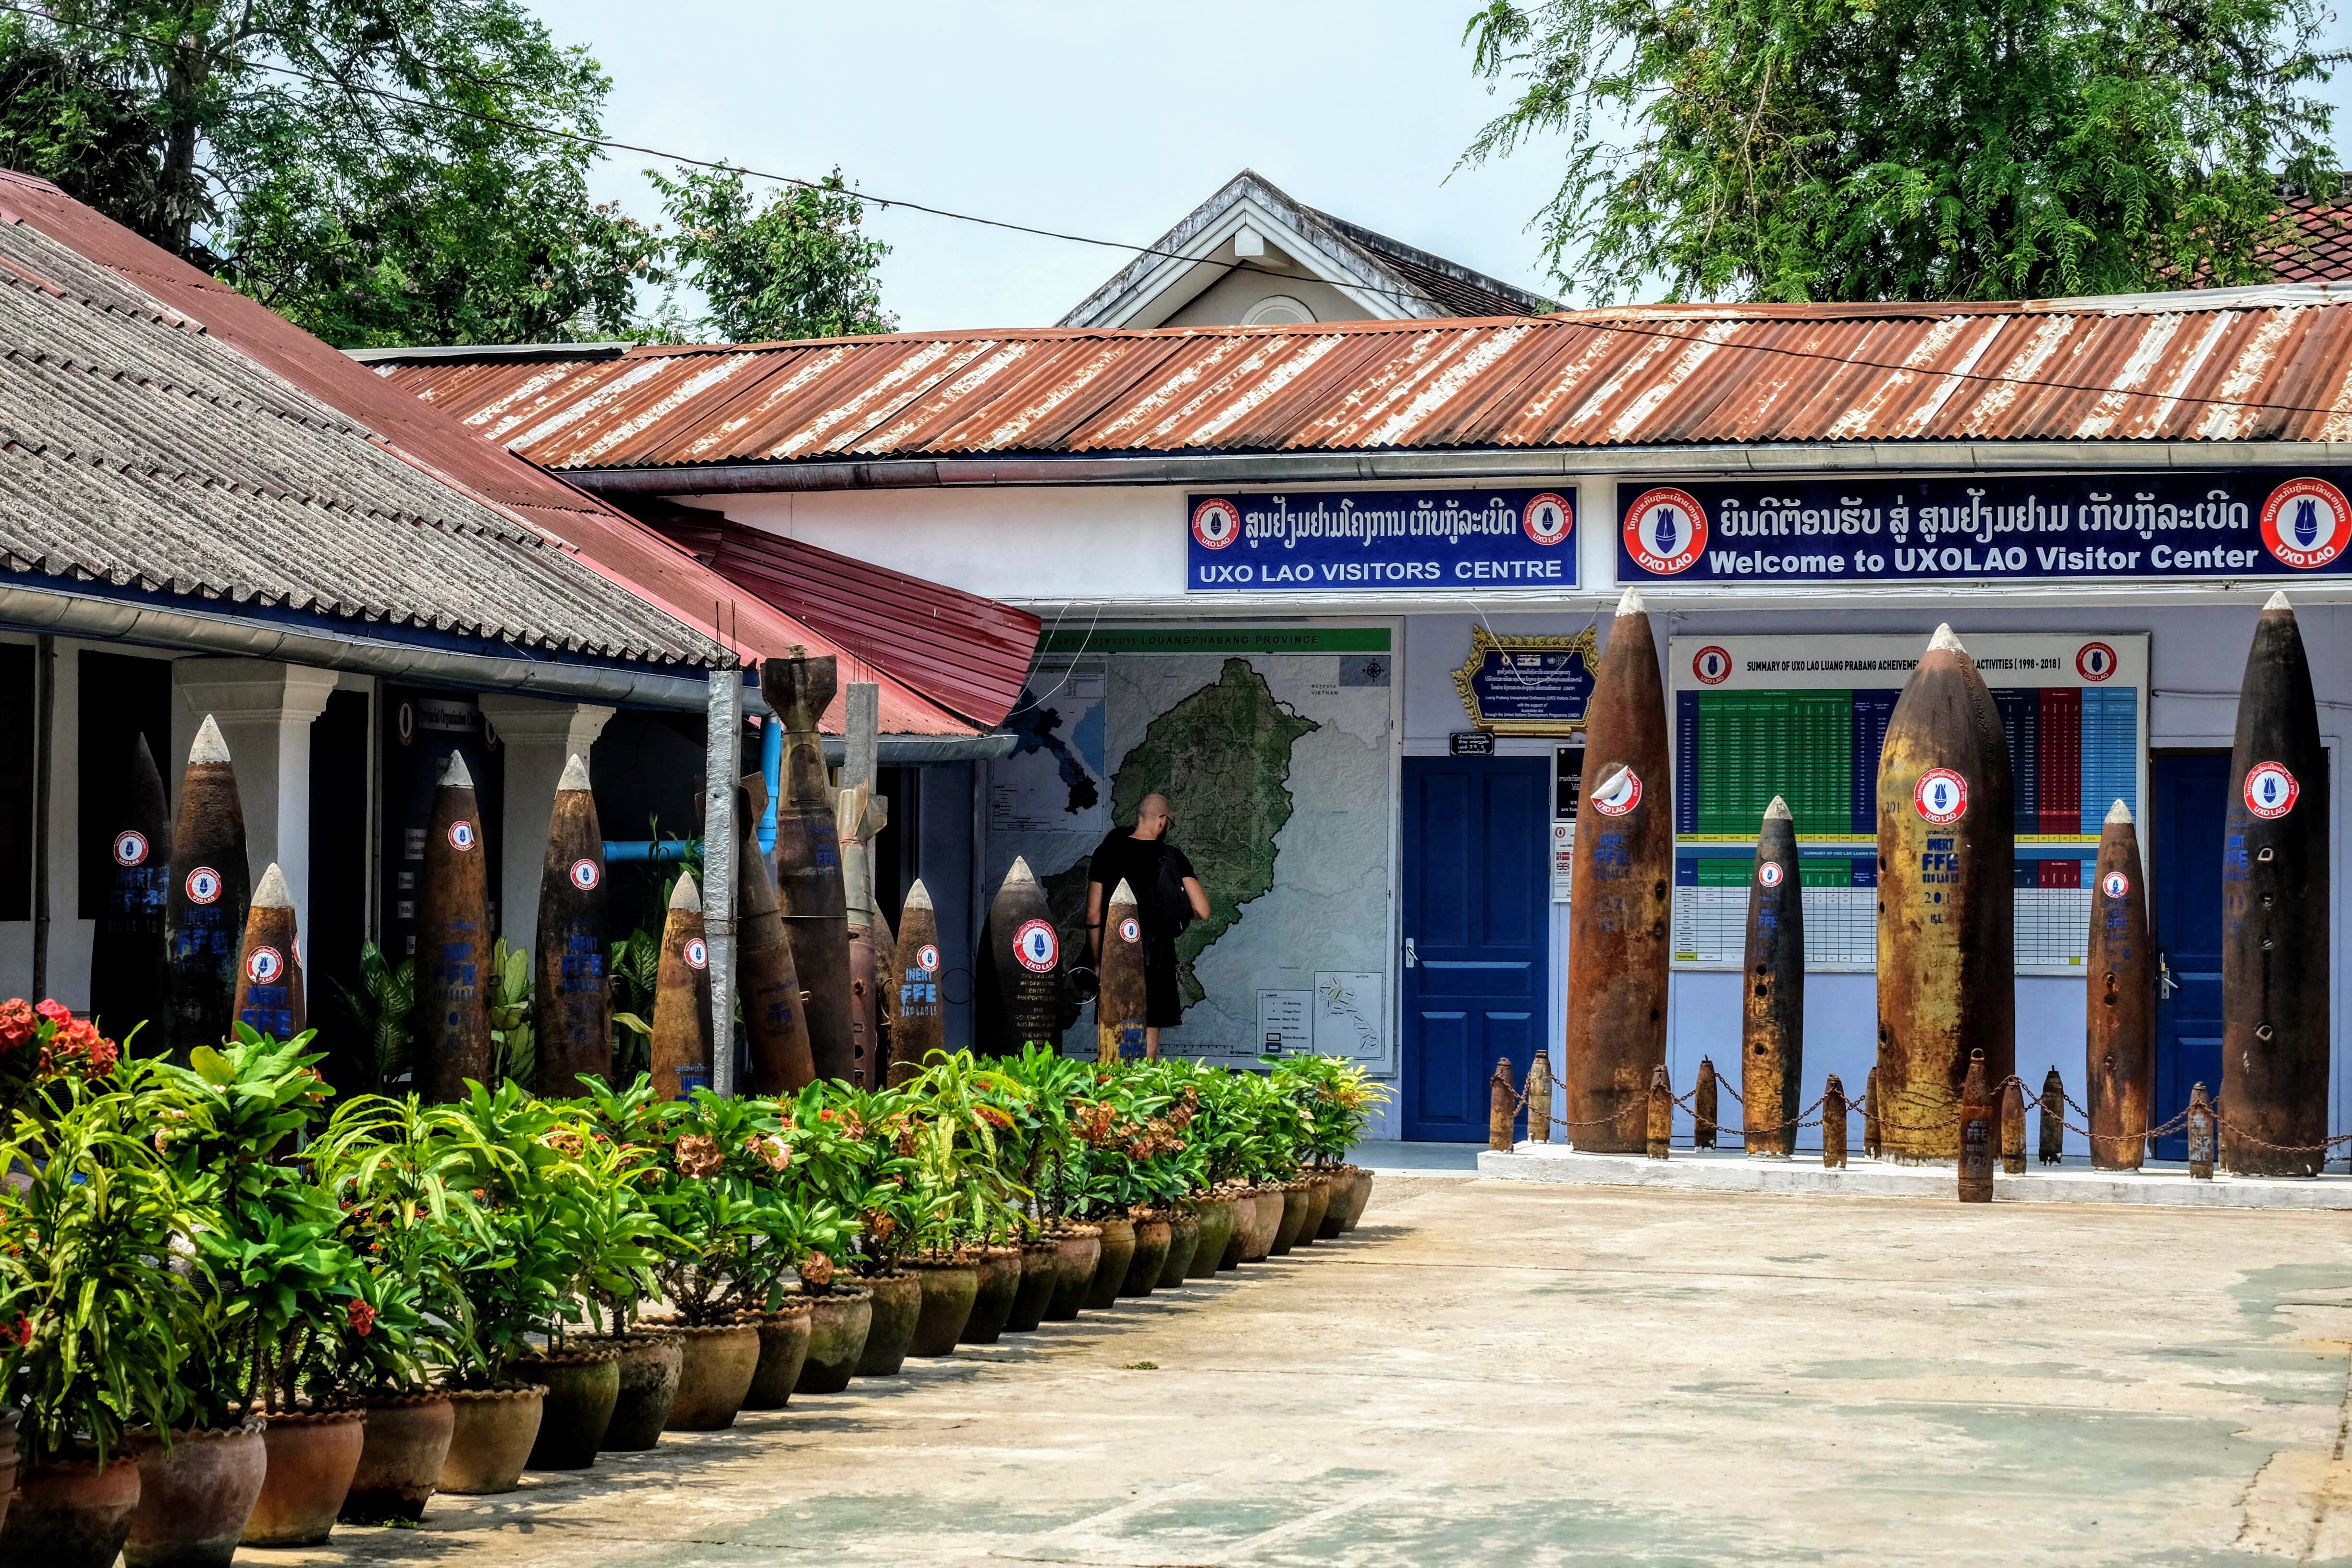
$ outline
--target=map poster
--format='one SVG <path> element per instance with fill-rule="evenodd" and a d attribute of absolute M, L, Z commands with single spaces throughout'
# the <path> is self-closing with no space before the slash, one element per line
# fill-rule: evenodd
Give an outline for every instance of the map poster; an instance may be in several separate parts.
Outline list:
<path fill-rule="evenodd" d="M 1011 755 L 992 761 L 988 771 L 987 809 L 990 832 L 1084 834 L 1097 839 L 1107 829 L 1103 702 L 1107 678 L 1099 662 L 1090 665 L 1041 666 L 1031 677 L 1003 727 L 1017 738 Z"/>
<path fill-rule="evenodd" d="M 1309 1022 L 1315 993 L 1306 989 L 1261 990 L 1258 994 L 1258 1029 L 1265 1054 L 1303 1053 L 1312 1048 L 1312 1035 Z"/>
<path fill-rule="evenodd" d="M 1377 973 L 1324 973 L 1316 975 L 1314 1039 L 1317 1055 L 1375 1059 L 1383 1054 L 1386 976 Z"/>

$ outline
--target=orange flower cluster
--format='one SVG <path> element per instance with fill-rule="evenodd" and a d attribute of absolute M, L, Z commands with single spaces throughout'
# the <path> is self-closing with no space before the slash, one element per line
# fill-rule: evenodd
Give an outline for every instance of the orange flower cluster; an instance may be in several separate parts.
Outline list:
<path fill-rule="evenodd" d="M 1080 1141 L 1093 1147 L 1105 1147 L 1113 1142 L 1113 1131 L 1117 1119 L 1116 1108 L 1107 1101 L 1087 1101 L 1074 1099 L 1069 1105 L 1070 1120 Z"/>
<path fill-rule="evenodd" d="M 1160 1153 L 1181 1152 L 1186 1143 L 1170 1119 L 1154 1117 L 1139 1126 L 1129 1121 L 1120 1129 L 1127 1140 L 1127 1152 L 1132 1159 L 1145 1160 Z"/>
<path fill-rule="evenodd" d="M 809 1287 L 821 1289 L 830 1285 L 834 1278 L 835 1266 L 827 1255 L 820 1251 L 811 1253 L 796 1270 L 803 1283 Z"/>
<path fill-rule="evenodd" d="M 41 1050 L 37 1070 L 44 1077 L 73 1070 L 86 1077 L 99 1077 L 111 1071 L 120 1057 L 117 1043 L 100 1035 L 92 1021 L 75 1018 L 70 1009 L 50 998 L 29 1005 L 20 997 L 0 1002 L 0 1058 L 15 1053 L 37 1040 Z"/>
<path fill-rule="evenodd" d="M 371 1333 L 377 1316 L 376 1310 L 369 1303 L 362 1300 L 354 1300 L 350 1305 L 348 1318 L 350 1326 L 358 1336 L 364 1338 Z"/>
<path fill-rule="evenodd" d="M 996 1107 L 982 1105 L 975 1108 L 975 1115 L 1000 1130 L 1010 1130 L 1013 1124 L 1013 1117 Z"/>
<path fill-rule="evenodd" d="M 749 1134 L 743 1142 L 746 1152 L 768 1165 L 772 1170 L 780 1173 L 788 1168 L 793 1155 L 793 1147 L 779 1136 L 761 1137 Z"/>
<path fill-rule="evenodd" d="M 887 1244 L 898 1232 L 898 1222 L 894 1216 L 884 1211 L 867 1211 L 862 1217 L 866 1230 L 878 1243 Z"/>
<path fill-rule="evenodd" d="M 559 1129 L 545 1135 L 541 1141 L 550 1149 L 568 1159 L 576 1159 L 584 1152 L 585 1141 L 578 1131 L 565 1129 Z"/>
<path fill-rule="evenodd" d="M 701 1179 L 716 1173 L 724 1164 L 724 1155 L 715 1137 L 702 1134 L 689 1134 L 679 1138 L 676 1147 L 676 1160 L 678 1170 L 689 1178 Z"/>

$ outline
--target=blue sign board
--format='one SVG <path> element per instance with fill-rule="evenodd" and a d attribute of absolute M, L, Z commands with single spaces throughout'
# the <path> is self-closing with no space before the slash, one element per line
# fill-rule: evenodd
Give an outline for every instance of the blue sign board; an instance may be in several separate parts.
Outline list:
<path fill-rule="evenodd" d="M 1885 479 L 1832 479 L 1619 486 L 1620 580 L 1742 584 L 2005 580 L 2176 581 L 2340 574 L 2352 569 L 2352 474 L 2237 469 L 2147 474 L 2103 473 Z"/>
<path fill-rule="evenodd" d="M 1577 583 L 1573 486 L 1554 490 L 1507 489 L 1195 494 L 1190 498 L 1187 592 L 1320 592 L 1467 591 L 1517 588 L 1573 588 Z"/>

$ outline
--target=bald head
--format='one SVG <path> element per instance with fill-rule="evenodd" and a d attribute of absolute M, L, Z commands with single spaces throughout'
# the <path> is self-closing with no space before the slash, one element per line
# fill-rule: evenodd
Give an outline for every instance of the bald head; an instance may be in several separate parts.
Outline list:
<path fill-rule="evenodd" d="M 1164 795 L 1156 793 L 1146 795 L 1139 805 L 1137 822 L 1132 836 L 1139 839 L 1157 839 L 1165 833 L 1171 815 L 1170 803 Z"/>

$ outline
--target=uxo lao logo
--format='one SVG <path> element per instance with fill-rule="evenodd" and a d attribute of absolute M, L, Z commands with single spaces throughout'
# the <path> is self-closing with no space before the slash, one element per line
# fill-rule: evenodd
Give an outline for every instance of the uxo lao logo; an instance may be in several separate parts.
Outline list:
<path fill-rule="evenodd" d="M 2084 644 L 2078 650 L 2075 660 L 2078 674 L 2084 679 L 2095 682 L 2104 682 L 2112 678 L 2118 667 L 2117 656 L 2113 647 L 2104 642 L 2095 641 Z"/>
<path fill-rule="evenodd" d="M 1567 538 L 1572 524 L 1572 509 L 1567 499 L 1559 494 L 1546 492 L 1530 498 L 1522 512 L 1522 529 L 1528 538 L 1538 546 L 1555 547 Z"/>
<path fill-rule="evenodd" d="M 1241 514 L 1235 503 L 1222 498 L 1213 498 L 1201 501 L 1193 510 L 1191 525 L 1193 537 L 1204 549 L 1220 550 L 1227 548 L 1240 537 L 1242 530 Z"/>
<path fill-rule="evenodd" d="M 2318 479 L 2306 477 L 2289 480 L 2273 491 L 2260 516 L 2260 532 L 2265 547 L 2275 559 L 2293 569 L 2306 571 L 2324 566 L 2339 557 L 2352 540 L 2352 504 L 2336 486 Z"/>
<path fill-rule="evenodd" d="M 1709 531 L 1706 512 L 1695 497 L 1679 489 L 1659 488 L 1642 493 L 1628 510 L 1622 522 L 1622 543 L 1633 564 L 1645 573 L 1661 576 L 1679 574 L 1697 561 L 1705 547 Z"/>
<path fill-rule="evenodd" d="M 1058 935 L 1049 921 L 1031 919 L 1018 929 L 1015 938 L 1015 953 L 1021 964 L 1033 973 L 1048 973 L 1054 972 L 1058 959 Z"/>
<path fill-rule="evenodd" d="M 1698 650 L 1692 660 L 1692 669 L 1695 678 L 1703 684 L 1709 686 L 1720 685 L 1729 678 L 1733 671 L 1733 661 L 1728 650 L 1718 645 L 1710 645 Z"/>

